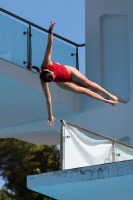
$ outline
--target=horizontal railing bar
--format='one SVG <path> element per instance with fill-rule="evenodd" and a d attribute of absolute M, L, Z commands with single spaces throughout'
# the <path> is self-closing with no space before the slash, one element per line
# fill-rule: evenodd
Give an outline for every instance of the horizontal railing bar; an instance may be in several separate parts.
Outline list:
<path fill-rule="evenodd" d="M 41 30 L 48 33 L 48 30 L 31 22 L 14 14 L 8 11 L 1 8 L 0 7 L 0 11 L 1 11 L 13 17 L 18 19 L 19 20 L 24 22 Z M 82 47 L 85 46 L 85 43 L 81 44 L 78 44 L 61 36 L 57 34 L 54 33 L 53 35 L 58 38 L 73 45 L 78 47 Z"/>
<path fill-rule="evenodd" d="M 103 135 L 92 131 L 90 130 L 88 130 L 84 128 L 70 123 L 66 121 L 65 120 L 61 120 L 62 123 L 64 121 L 65 123 L 74 127 L 82 130 L 88 132 L 92 134 L 103 138 L 111 141 L 115 143 L 116 143 L 126 146 L 126 147 L 131 148 L 133 149 L 133 146 L 131 146 L 129 145 L 114 139 Z"/>

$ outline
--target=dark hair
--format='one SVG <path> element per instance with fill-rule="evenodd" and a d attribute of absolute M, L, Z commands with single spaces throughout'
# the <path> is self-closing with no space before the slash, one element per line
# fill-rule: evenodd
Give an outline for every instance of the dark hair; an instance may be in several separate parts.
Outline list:
<path fill-rule="evenodd" d="M 50 82 L 54 79 L 53 78 L 52 74 L 48 71 L 42 71 L 40 74 L 40 79 L 44 82 Z"/>
<path fill-rule="evenodd" d="M 54 79 L 53 78 L 52 74 L 48 71 L 43 71 L 38 68 L 39 67 L 33 66 L 27 66 L 28 69 L 33 69 L 31 68 L 35 69 L 39 74 L 40 72 L 40 79 L 44 82 L 50 82 Z"/>

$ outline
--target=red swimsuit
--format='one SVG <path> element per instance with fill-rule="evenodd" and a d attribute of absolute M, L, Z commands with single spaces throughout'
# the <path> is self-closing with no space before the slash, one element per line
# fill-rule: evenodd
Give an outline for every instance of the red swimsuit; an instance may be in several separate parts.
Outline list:
<path fill-rule="evenodd" d="M 52 62 L 52 65 L 47 66 L 42 69 L 47 69 L 51 71 L 52 72 L 54 72 L 54 80 L 52 81 L 57 82 L 67 82 L 71 80 L 70 74 L 68 72 L 65 66 L 59 64 L 55 62 Z"/>

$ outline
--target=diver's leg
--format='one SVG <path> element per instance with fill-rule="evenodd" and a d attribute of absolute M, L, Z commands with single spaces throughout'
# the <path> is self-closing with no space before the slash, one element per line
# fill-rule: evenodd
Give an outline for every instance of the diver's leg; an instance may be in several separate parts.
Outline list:
<path fill-rule="evenodd" d="M 88 79 L 81 73 L 76 69 L 72 67 L 70 67 L 71 77 L 72 81 L 73 81 L 82 85 L 88 88 L 93 90 L 101 93 L 107 96 L 113 100 L 116 101 L 118 101 L 118 98 L 107 91 L 99 85 L 94 82 L 93 82 Z"/>
<path fill-rule="evenodd" d="M 112 100 L 106 99 L 101 96 L 98 94 L 92 91 L 85 87 L 74 82 L 66 82 L 64 83 L 57 83 L 57 85 L 63 89 L 78 93 L 87 95 L 88 96 L 98 100 L 102 101 L 106 103 L 108 103 L 114 106 L 118 103 L 117 102 Z"/>

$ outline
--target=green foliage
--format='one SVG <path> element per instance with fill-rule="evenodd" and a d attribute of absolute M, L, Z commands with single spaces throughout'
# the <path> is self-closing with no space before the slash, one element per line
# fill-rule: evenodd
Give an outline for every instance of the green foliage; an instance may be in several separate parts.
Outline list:
<path fill-rule="evenodd" d="M 0 200 L 15 200 L 15 195 L 11 192 L 9 192 L 4 186 L 0 191 Z"/>
<path fill-rule="evenodd" d="M 1 174 L 0 174 L 4 179 L 6 182 L 4 186 L 0 192 L 0 199 L 5 200 L 3 199 L 10 200 L 43 200 L 49 200 L 53 198 L 46 197 L 43 195 L 34 192 L 26 188 L 26 179 L 27 175 L 30 175 L 42 173 L 59 170 L 59 151 L 56 146 L 36 145 L 28 143 L 15 139 L 1 139 L 0 142 L 0 170 Z M 5 195 L 9 198 L 2 198 L 2 195 Z M 11 193 L 8 192 L 11 191 Z"/>

